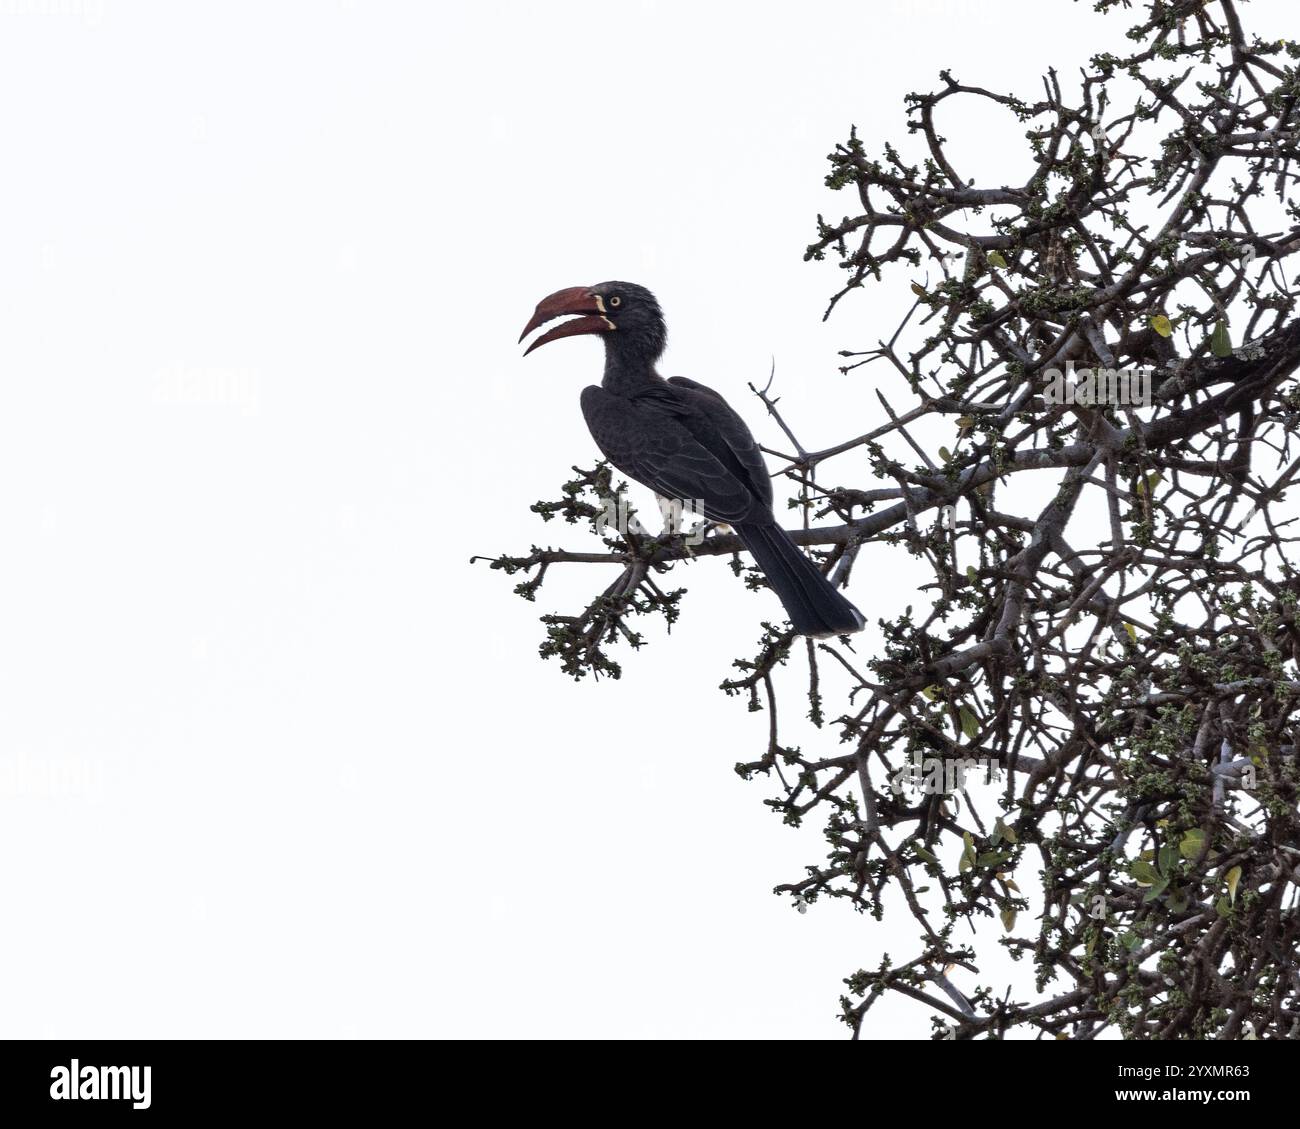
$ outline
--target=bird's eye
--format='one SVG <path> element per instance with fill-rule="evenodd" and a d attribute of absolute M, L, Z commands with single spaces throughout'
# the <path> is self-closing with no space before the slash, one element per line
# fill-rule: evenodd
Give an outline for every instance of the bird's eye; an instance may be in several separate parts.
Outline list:
<path fill-rule="evenodd" d="M 614 295 L 609 298 L 609 305 L 613 308 L 618 308 L 621 304 L 621 297 L 617 295 Z"/>

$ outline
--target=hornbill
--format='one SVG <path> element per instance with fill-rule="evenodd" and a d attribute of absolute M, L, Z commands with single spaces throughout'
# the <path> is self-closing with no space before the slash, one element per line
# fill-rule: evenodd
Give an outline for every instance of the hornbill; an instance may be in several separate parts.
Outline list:
<path fill-rule="evenodd" d="M 581 334 L 601 334 L 606 348 L 602 385 L 583 389 L 580 404 L 592 436 L 605 457 L 619 470 L 664 497 L 698 507 L 710 521 L 731 525 L 783 604 L 797 634 L 821 636 L 855 632 L 865 626 L 862 614 L 833 586 L 778 524 L 772 510 L 773 486 L 759 446 L 741 418 L 717 392 L 683 377 L 662 378 L 655 366 L 666 346 L 666 325 L 656 298 L 646 288 L 626 282 L 606 282 L 594 286 L 563 289 L 541 300 L 519 341 L 545 323 L 563 315 L 578 315 L 550 329 L 531 344 L 525 354 L 550 341 Z"/>

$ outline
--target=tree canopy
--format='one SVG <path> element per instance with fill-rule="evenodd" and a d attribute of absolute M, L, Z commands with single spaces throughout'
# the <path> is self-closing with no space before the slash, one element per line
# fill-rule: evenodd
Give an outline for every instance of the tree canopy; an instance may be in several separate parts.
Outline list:
<path fill-rule="evenodd" d="M 915 951 L 848 975 L 841 1014 L 854 1034 L 870 1035 L 873 1003 L 897 992 L 932 1010 L 936 1038 L 1094 1038 L 1108 1029 L 1137 1040 L 1300 1037 L 1300 823 L 1297 819 L 1300 613 L 1288 490 L 1300 464 L 1292 439 L 1300 413 L 1300 323 L 1293 315 L 1300 44 L 1251 36 L 1234 0 L 1155 0 L 1140 7 L 1140 21 L 1069 81 L 1050 69 L 1031 99 L 967 84 L 945 69 L 935 90 L 906 96 L 906 140 L 871 153 L 855 131 L 831 153 L 827 187 L 852 202 L 841 220 L 820 217 L 807 257 L 842 269 L 828 315 L 878 287 L 911 288 L 911 309 L 886 338 L 843 351 L 843 370 L 872 383 L 882 411 L 875 427 L 821 450 L 805 450 L 767 387 L 754 390 L 786 437 L 779 477 L 793 500 L 797 539 L 846 584 L 864 545 L 887 545 L 916 579 L 916 602 L 878 625 L 878 639 L 806 640 L 770 624 L 722 689 L 770 717 L 767 742 L 736 769 L 776 789 L 768 803 L 788 822 L 823 821 L 827 856 L 776 889 L 800 907 L 840 897 L 870 917 L 911 915 Z M 532 601 L 552 568 L 582 563 L 615 574 L 583 610 L 546 616 L 541 652 L 573 676 L 621 674 L 616 650 L 644 643 L 639 621 L 684 613 L 674 562 L 717 556 L 755 585 L 726 530 L 658 535 L 593 523 L 598 544 L 583 551 L 548 548 L 490 559 Z M 1023 182 L 981 185 L 963 175 L 940 123 L 958 101 L 966 113 L 1009 115 L 1023 131 L 1031 173 Z M 618 486 L 604 465 L 576 473 L 537 513 L 584 526 L 607 513 Z M 1132 403 L 1098 394 L 1060 397 L 1060 373 L 1144 371 L 1150 387 Z M 815 749 L 783 743 L 780 705 L 795 703 L 826 735 Z M 1000 944 L 1028 968 L 1013 986 L 983 981 L 980 954 Z M 1121 29 L 1118 0 L 1094 5 Z"/>

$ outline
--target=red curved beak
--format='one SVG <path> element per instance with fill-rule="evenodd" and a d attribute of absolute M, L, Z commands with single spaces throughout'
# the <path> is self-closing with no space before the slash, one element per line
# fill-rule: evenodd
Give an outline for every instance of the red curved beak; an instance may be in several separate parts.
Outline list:
<path fill-rule="evenodd" d="M 605 314 L 605 307 L 602 298 L 587 287 L 572 287 L 555 292 L 541 301 L 519 338 L 520 342 L 541 325 L 557 317 L 569 315 L 584 315 L 554 327 L 538 338 L 525 351 L 525 355 L 544 344 L 568 336 L 611 331 L 617 327 Z"/>

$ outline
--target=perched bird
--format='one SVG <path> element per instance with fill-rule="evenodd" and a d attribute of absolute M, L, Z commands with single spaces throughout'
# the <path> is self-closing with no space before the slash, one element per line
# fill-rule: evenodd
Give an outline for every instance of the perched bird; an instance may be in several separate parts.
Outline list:
<path fill-rule="evenodd" d="M 606 282 L 594 286 L 563 289 L 541 300 L 519 340 L 558 316 L 577 315 L 540 335 L 525 352 L 566 336 L 601 334 L 606 350 L 602 385 L 585 387 L 580 400 L 590 432 L 606 458 L 618 469 L 663 497 L 694 506 L 712 521 L 731 525 L 780 599 L 797 634 L 820 636 L 856 632 L 864 626 L 864 617 L 826 578 L 777 523 L 772 509 L 773 487 L 762 453 L 745 423 L 717 392 L 683 377 L 662 378 L 655 367 L 666 346 L 666 325 L 657 300 L 646 288 L 626 282 Z"/>

